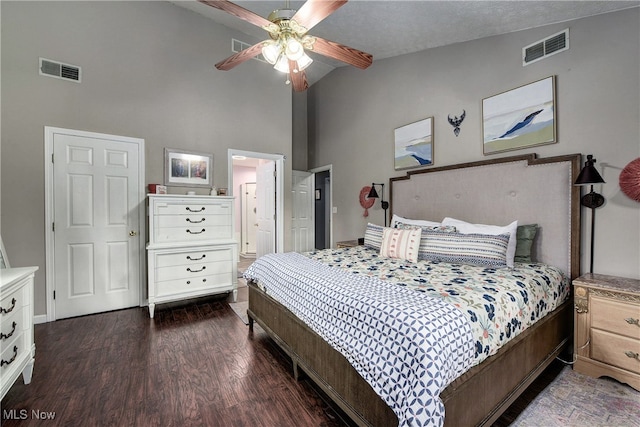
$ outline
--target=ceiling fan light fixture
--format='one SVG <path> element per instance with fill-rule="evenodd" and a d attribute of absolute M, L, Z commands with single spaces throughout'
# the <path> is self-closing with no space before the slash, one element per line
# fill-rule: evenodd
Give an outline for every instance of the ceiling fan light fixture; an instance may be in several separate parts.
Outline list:
<path fill-rule="evenodd" d="M 281 48 L 277 42 L 272 40 L 265 41 L 262 49 L 262 53 L 266 61 L 272 65 L 276 64 L 276 63 L 281 52 Z"/>
<path fill-rule="evenodd" d="M 295 61 L 299 60 L 304 54 L 305 56 L 303 45 L 295 37 L 291 37 L 287 39 L 285 46 L 285 53 L 288 59 Z"/>
<path fill-rule="evenodd" d="M 289 71 L 289 60 L 286 55 L 282 54 L 281 54 L 278 59 L 274 66 L 274 69 L 284 73 L 288 73 Z"/>
<path fill-rule="evenodd" d="M 314 60 L 305 53 L 304 52 L 300 59 L 297 60 L 297 70 L 302 71 L 308 67 L 313 61 Z"/>

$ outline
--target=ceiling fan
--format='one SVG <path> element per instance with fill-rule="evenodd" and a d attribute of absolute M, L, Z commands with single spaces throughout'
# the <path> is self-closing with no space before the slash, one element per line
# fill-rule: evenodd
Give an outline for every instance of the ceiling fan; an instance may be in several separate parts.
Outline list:
<path fill-rule="evenodd" d="M 215 65 L 218 70 L 229 70 L 237 65 L 262 53 L 265 59 L 273 65 L 275 69 L 288 74 L 287 84 L 291 80 L 295 91 L 304 91 L 309 87 L 304 70 L 314 61 L 306 54 L 305 50 L 317 53 L 363 69 L 367 68 L 372 62 L 372 55 L 341 44 L 307 34 L 309 30 L 347 2 L 347 0 L 307 0 L 298 11 L 288 8 L 288 0 L 285 5 L 286 8 L 273 11 L 266 19 L 246 9 L 227 0 L 197 0 L 202 3 L 221 10 L 262 28 L 269 33 L 270 39 L 258 43 L 225 59 Z"/>

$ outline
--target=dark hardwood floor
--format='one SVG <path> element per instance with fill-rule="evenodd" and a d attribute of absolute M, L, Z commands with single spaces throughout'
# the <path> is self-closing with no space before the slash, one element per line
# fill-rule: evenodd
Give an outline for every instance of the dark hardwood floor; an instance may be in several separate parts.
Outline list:
<path fill-rule="evenodd" d="M 155 319 L 149 319 L 147 308 L 134 308 L 42 324 L 35 327 L 36 360 L 32 383 L 24 386 L 21 376 L 2 401 L 2 425 L 7 427 L 43 425 L 38 416 L 55 415 L 45 425 L 88 426 L 342 426 L 351 424 L 341 419 L 341 411 L 326 403 L 309 381 L 294 381 L 290 361 L 256 324 L 253 333 L 234 313 L 223 298 L 216 297 L 176 306 L 158 306 Z M 521 409 L 508 412 L 497 425 L 508 425 L 526 405 L 526 400 L 521 400 Z"/>

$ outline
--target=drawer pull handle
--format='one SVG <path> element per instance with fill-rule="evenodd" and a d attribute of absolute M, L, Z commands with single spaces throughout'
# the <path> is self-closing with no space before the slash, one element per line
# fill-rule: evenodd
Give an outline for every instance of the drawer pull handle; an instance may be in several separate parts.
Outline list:
<path fill-rule="evenodd" d="M 16 321 L 12 322 L 12 329 L 10 333 L 9 334 L 5 334 L 0 332 L 0 339 L 6 339 L 10 337 L 15 333 L 17 325 Z"/>
<path fill-rule="evenodd" d="M 188 229 L 186 231 L 187 233 L 194 234 L 200 234 L 206 231 L 205 230 L 204 228 L 200 231 L 192 231 Z"/>
<path fill-rule="evenodd" d="M 11 364 L 16 359 L 18 352 L 18 347 L 14 345 L 13 351 L 14 353 L 13 357 L 9 360 L 8 361 L 3 359 L 1 360 L 0 361 L 0 367 L 2 366 Z"/>
<path fill-rule="evenodd" d="M 204 259 L 206 256 L 206 254 L 203 254 L 201 257 L 197 258 L 192 258 L 189 254 L 186 258 L 187 260 L 196 261 Z"/>
<path fill-rule="evenodd" d="M 196 272 L 200 272 L 206 269 L 206 266 L 203 266 L 201 269 L 197 270 L 192 270 L 192 269 L 188 267 L 186 270 L 189 272 L 195 273 Z"/>
<path fill-rule="evenodd" d="M 1 307 L 0 308 L 0 314 L 6 314 L 11 312 L 15 307 L 17 302 L 15 298 L 12 298 L 12 305 L 9 309 L 5 309 Z"/>
<path fill-rule="evenodd" d="M 635 324 L 636 326 L 640 326 L 640 319 L 628 318 L 623 319 L 629 324 L 631 325 Z"/>
<path fill-rule="evenodd" d="M 630 351 L 625 351 L 625 355 L 630 358 L 635 359 L 640 361 L 640 354 Z"/>
<path fill-rule="evenodd" d="M 189 208 L 191 207 L 186 207 L 186 210 L 190 212 L 194 212 L 195 213 L 205 211 L 205 207 L 201 207 L 200 209 L 196 210 Z"/>
<path fill-rule="evenodd" d="M 201 223 L 205 221 L 205 218 L 203 218 L 200 220 L 191 220 L 190 218 L 186 218 L 186 221 L 193 224 Z"/>

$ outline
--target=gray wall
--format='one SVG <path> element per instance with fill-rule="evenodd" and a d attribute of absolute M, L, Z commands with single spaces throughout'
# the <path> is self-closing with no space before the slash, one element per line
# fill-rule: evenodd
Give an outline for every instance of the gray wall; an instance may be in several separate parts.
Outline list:
<path fill-rule="evenodd" d="M 334 236 L 336 241 L 362 237 L 367 221 L 383 223 L 383 213 L 378 202 L 365 219 L 357 197 L 362 186 L 375 182 L 388 182 L 389 177 L 405 175 L 393 168 L 393 130 L 398 127 L 434 115 L 435 165 L 439 166 L 532 152 L 544 157 L 572 153 L 594 154 L 598 161 L 597 166 L 607 183 L 595 189 L 607 198 L 607 203 L 597 211 L 595 263 L 594 272 L 640 278 L 640 204 L 629 199 L 619 190 L 618 177 L 623 166 L 640 155 L 640 8 L 443 47 L 375 62 L 365 71 L 347 67 L 339 68 L 314 85 L 309 92 L 309 168 L 331 164 L 334 187 Z M 488 156 L 482 153 L 481 103 L 483 98 L 550 76 L 556 74 L 557 94 L 558 143 Z M 522 47 L 565 29 L 570 27 L 570 50 L 523 68 L 521 60 Z M 583 208 L 583 240 L 582 271 L 589 271 L 588 245 L 590 213 Z M 446 115 L 461 115 L 463 108 L 467 112 L 459 137 L 455 137 Z"/>
<path fill-rule="evenodd" d="M 230 71 L 217 71 L 213 65 L 231 54 L 231 38 L 235 37 L 250 43 L 254 42 L 195 13 L 165 2 L 15 2 L 1 1 L 1 72 L 2 95 L 1 232 L 12 264 L 16 266 L 37 265 L 41 267 L 36 276 L 35 315 L 45 314 L 44 125 L 143 138 L 146 145 L 146 182 L 163 183 L 163 149 L 168 147 L 214 153 L 214 185 L 227 188 L 227 148 L 282 154 L 291 159 L 292 99 L 290 86 L 283 85 L 283 78 L 266 64 L 251 60 Z M 81 84 L 40 76 L 37 69 L 39 56 L 81 66 L 83 75 Z M 291 166 L 286 162 L 285 188 L 290 188 Z M 286 202 L 285 218 L 290 218 L 290 203 Z"/>

